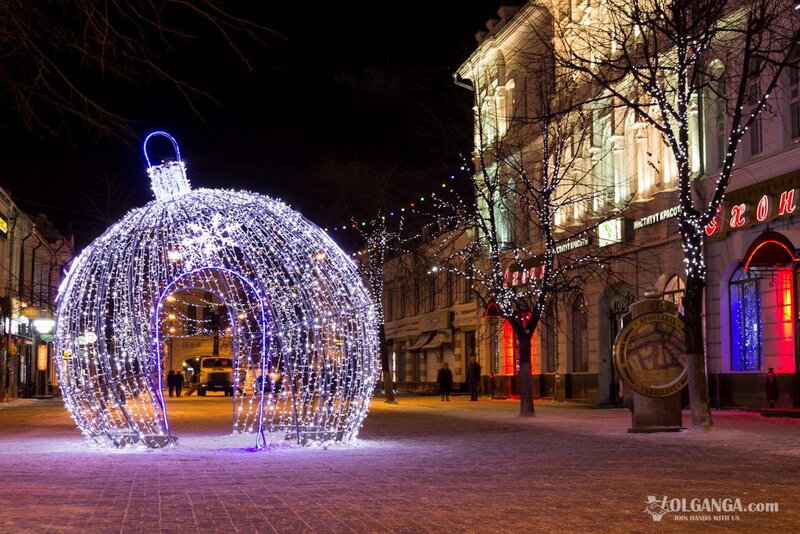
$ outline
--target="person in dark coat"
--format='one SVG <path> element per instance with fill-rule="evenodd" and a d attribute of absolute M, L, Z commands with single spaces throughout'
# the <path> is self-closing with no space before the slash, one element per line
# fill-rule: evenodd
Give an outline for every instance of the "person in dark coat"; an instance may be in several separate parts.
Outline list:
<path fill-rule="evenodd" d="M 478 393 L 481 377 L 481 367 L 476 358 L 473 356 L 467 375 L 467 380 L 471 396 L 470 401 L 478 401 Z"/>
<path fill-rule="evenodd" d="M 183 384 L 184 384 L 184 377 L 182 373 L 181 372 L 177 372 L 174 377 L 175 385 L 176 396 L 179 397 L 181 396 Z"/>
<path fill-rule="evenodd" d="M 174 392 L 175 388 L 175 373 L 173 369 L 168 372 L 167 379 L 168 393 L 169 397 L 173 397 Z"/>
<path fill-rule="evenodd" d="M 442 401 L 450 401 L 449 397 L 452 389 L 453 377 L 452 373 L 449 369 L 447 362 L 444 362 L 438 373 L 437 380 L 440 388 L 441 398 Z"/>

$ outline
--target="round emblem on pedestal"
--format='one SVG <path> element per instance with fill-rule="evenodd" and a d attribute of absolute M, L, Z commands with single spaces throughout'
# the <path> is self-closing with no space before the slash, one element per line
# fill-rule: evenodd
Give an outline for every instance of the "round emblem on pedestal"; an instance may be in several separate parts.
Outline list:
<path fill-rule="evenodd" d="M 687 376 L 685 356 L 684 327 L 682 319 L 669 313 L 648 313 L 634 319 L 623 328 L 618 335 L 614 347 L 614 362 L 621 377 L 627 385 L 640 394 L 652 397 L 667 397 L 680 391 L 687 383 Z"/>

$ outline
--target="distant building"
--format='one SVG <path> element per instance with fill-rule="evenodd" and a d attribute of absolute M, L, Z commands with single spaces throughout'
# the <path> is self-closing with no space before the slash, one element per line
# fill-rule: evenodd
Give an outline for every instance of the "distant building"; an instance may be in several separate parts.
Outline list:
<path fill-rule="evenodd" d="M 164 356 L 163 369 L 164 377 L 170 369 L 183 375 L 187 383 L 193 383 L 199 374 L 200 359 L 204 357 L 217 356 L 233 358 L 234 353 L 229 311 L 219 297 L 207 291 L 194 289 L 175 292 L 167 297 L 159 324 L 160 336 L 164 344 L 162 351 Z"/>
<path fill-rule="evenodd" d="M 0 397 L 5 398 L 51 395 L 57 386 L 50 335 L 41 326 L 34 328 L 35 319 L 53 319 L 57 290 L 74 253 L 74 238 L 62 236 L 44 214 L 30 215 L 20 211 L 6 191 L 0 189 L 0 318 Z"/>
<path fill-rule="evenodd" d="M 385 265 L 384 310 L 386 336 L 396 384 L 399 390 L 422 392 L 434 390 L 438 370 L 446 361 L 452 371 L 456 389 L 465 390 L 467 368 L 472 356 L 478 356 L 481 324 L 476 302 L 468 281 L 425 264 L 421 258 L 410 253 L 390 259 Z"/>

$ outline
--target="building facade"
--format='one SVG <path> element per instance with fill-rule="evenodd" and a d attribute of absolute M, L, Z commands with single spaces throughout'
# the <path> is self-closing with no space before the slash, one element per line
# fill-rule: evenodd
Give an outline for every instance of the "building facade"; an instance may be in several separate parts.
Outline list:
<path fill-rule="evenodd" d="M 51 396 L 57 389 L 57 380 L 53 363 L 54 357 L 48 323 L 54 316 L 56 294 L 64 272 L 73 256 L 74 240 L 61 236 L 44 214 L 30 215 L 21 211 L 6 192 L 0 188 L 0 298 L 2 321 L 0 329 L 0 401 L 17 397 Z"/>
<path fill-rule="evenodd" d="M 675 160 L 656 129 L 597 89 L 583 105 L 589 128 L 572 150 L 575 162 L 604 193 L 587 203 L 564 204 L 556 215 L 557 225 L 564 230 L 560 253 L 578 252 L 591 245 L 610 250 L 609 276 L 588 278 L 581 291 L 556 295 L 532 340 L 534 386 L 538 396 L 603 405 L 619 405 L 625 393 L 612 362 L 613 343 L 629 305 L 652 286 L 680 305 L 685 285 L 683 258 L 678 225 L 679 210 Z M 741 141 L 728 194 L 717 219 L 706 228 L 707 283 L 704 304 L 704 324 L 708 369 L 713 405 L 758 408 L 768 405 L 765 384 L 774 373 L 778 386 L 777 406 L 800 406 L 800 354 L 798 302 L 800 170 L 800 104 L 797 68 L 789 68 L 764 112 Z M 492 381 L 495 395 L 514 395 L 518 386 L 518 350 L 510 325 L 480 306 L 465 280 L 423 265 L 415 269 L 398 268 L 405 260 L 396 258 L 386 266 L 386 331 L 394 359 L 395 376 L 400 389 L 417 390 L 435 389 L 436 368 L 448 360 L 457 383 L 463 381 L 467 361 L 474 353 L 481 362 L 487 394 Z M 502 8 L 477 37 L 478 47 L 456 73 L 456 81 L 475 95 L 475 149 L 498 142 L 537 105 L 536 77 L 541 75 L 541 64 L 530 60 L 542 54 L 529 33 L 556 18 L 567 26 L 596 23 L 599 3 L 592 1 L 556 3 L 546 10 L 541 4 Z M 727 133 L 727 116 L 721 100 L 729 87 L 711 87 L 690 104 L 690 161 L 700 194 L 710 194 L 722 164 Z M 510 241 L 526 244 L 525 250 L 537 251 L 534 234 L 522 223 L 521 204 L 513 202 L 497 223 Z M 586 224 L 589 212 L 607 213 L 591 238 L 568 239 L 569 232 Z M 507 284 L 525 284 L 518 263 L 508 262 Z M 527 139 L 525 149 L 535 154 L 541 140 Z"/>
<path fill-rule="evenodd" d="M 384 314 L 387 340 L 395 382 L 400 390 L 420 392 L 435 391 L 438 369 L 446 362 L 452 371 L 456 390 L 466 390 L 467 369 L 472 357 L 478 356 L 480 335 L 477 306 L 468 280 L 436 267 L 426 254 L 407 254 L 387 260 L 384 270 Z"/>

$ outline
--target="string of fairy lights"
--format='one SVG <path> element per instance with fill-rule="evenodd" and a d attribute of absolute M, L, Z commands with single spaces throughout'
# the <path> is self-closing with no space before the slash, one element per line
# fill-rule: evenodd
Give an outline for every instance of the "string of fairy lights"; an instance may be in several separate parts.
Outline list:
<path fill-rule="evenodd" d="M 379 222 L 393 219 L 398 220 L 413 214 L 425 214 L 425 207 L 434 204 L 437 198 L 441 198 L 443 194 L 455 194 L 455 183 L 462 174 L 468 181 L 471 167 L 467 162 L 465 157 L 461 155 L 462 162 L 457 170 L 449 175 L 446 180 L 440 182 L 439 187 L 404 203 L 399 204 L 391 208 L 384 208 L 377 211 L 374 217 L 366 219 L 352 215 L 346 216 L 346 220 L 340 224 L 323 227 L 324 231 L 331 234 L 340 233 L 363 233 L 364 229 Z"/>
<path fill-rule="evenodd" d="M 171 338 L 188 335 L 189 330 L 215 331 L 229 339 L 233 363 L 231 391 L 235 397 L 231 431 L 256 434 L 256 448 L 288 440 L 303 444 L 345 442 L 355 438 L 367 414 L 379 368 L 376 312 L 354 262 L 320 229 L 278 200 L 245 191 L 191 189 L 176 141 L 165 132 L 154 132 L 145 139 L 145 152 L 155 200 L 130 212 L 78 255 L 58 292 L 55 338 L 56 366 L 67 410 L 90 442 L 109 447 L 136 445 L 163 447 L 174 443 L 162 387 L 166 368 L 165 352 Z M 155 137 L 164 137 L 174 145 L 176 159 L 157 165 L 150 164 L 146 145 Z M 223 318 L 191 317 L 190 307 L 206 308 Z"/>

